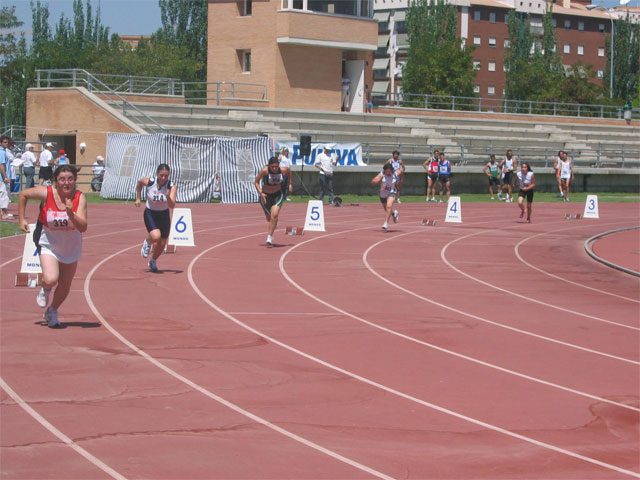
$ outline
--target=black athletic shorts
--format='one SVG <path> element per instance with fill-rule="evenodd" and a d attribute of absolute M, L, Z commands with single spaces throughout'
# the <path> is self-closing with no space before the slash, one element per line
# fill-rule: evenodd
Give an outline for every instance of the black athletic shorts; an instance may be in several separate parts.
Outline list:
<path fill-rule="evenodd" d="M 500 185 L 500 181 L 498 177 L 494 177 L 492 176 L 488 178 L 489 184 L 489 186 L 495 185 L 498 186 Z"/>
<path fill-rule="evenodd" d="M 161 233 L 161 238 L 165 239 L 169 237 L 171 226 L 170 212 L 169 209 L 161 210 L 152 210 L 145 207 L 144 216 L 144 221 L 148 232 L 158 229 Z"/>
<path fill-rule="evenodd" d="M 264 202 L 260 198 L 260 203 L 264 211 L 267 215 L 271 215 L 271 207 L 276 206 L 281 207 L 286 197 L 286 190 L 282 190 L 275 193 L 270 194 L 266 194 L 266 198 Z"/>
<path fill-rule="evenodd" d="M 446 184 L 450 179 L 450 175 L 444 175 L 440 174 L 438 177 L 438 179 L 441 183 Z"/>
<path fill-rule="evenodd" d="M 521 197 L 525 197 L 527 201 L 527 203 L 533 203 L 534 191 L 533 189 L 527 191 L 519 190 L 519 192 L 518 196 Z"/>
<path fill-rule="evenodd" d="M 39 179 L 46 180 L 52 180 L 53 178 L 53 170 L 51 166 L 46 166 L 48 167 L 40 167 L 39 172 Z"/>
<path fill-rule="evenodd" d="M 503 183 L 505 185 L 510 185 L 512 182 L 512 172 L 509 171 L 504 174 Z"/>

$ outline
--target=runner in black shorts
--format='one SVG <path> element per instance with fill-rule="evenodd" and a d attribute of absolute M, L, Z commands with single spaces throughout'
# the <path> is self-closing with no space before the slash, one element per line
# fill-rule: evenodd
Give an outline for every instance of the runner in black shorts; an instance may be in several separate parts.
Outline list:
<path fill-rule="evenodd" d="M 280 209 L 287 195 L 289 182 L 289 169 L 285 167 L 280 167 L 278 157 L 271 157 L 267 166 L 262 168 L 255 180 L 255 186 L 260 196 L 260 202 L 265 214 L 266 219 L 269 223 L 268 232 L 266 242 L 268 246 L 273 245 L 273 234 L 277 226 Z"/>
<path fill-rule="evenodd" d="M 516 181 L 516 185 L 519 185 L 518 205 L 521 211 L 520 218 L 524 218 L 525 209 L 523 202 L 526 197 L 527 203 L 527 217 L 526 222 L 531 223 L 532 202 L 533 202 L 535 183 L 535 177 L 528 162 L 524 162 L 521 167 L 521 171 L 517 172 Z"/>

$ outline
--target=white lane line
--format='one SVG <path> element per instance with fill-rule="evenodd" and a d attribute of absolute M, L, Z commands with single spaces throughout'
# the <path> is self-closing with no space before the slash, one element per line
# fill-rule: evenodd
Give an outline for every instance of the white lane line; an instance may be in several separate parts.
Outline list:
<path fill-rule="evenodd" d="M 637 331 L 640 331 L 640 327 L 636 327 L 616 322 L 562 307 L 546 302 L 542 301 L 511 291 L 482 280 L 463 271 L 453 265 L 446 257 L 446 252 L 449 247 L 459 241 L 488 232 L 484 231 L 466 235 L 453 240 L 445 245 L 441 250 L 440 255 L 445 264 L 458 273 L 476 282 L 484 285 L 490 288 L 497 290 L 503 294 L 511 295 L 530 302 L 571 314 L 608 324 Z"/>
<path fill-rule="evenodd" d="M 584 397 L 634 411 L 640 411 L 640 409 L 628 404 L 617 402 L 601 397 L 525 374 L 444 348 L 415 338 L 372 322 L 344 310 L 330 303 L 323 300 L 302 287 L 289 276 L 284 265 L 286 256 L 298 247 L 306 243 L 321 239 L 327 236 L 341 234 L 346 232 L 339 232 L 308 240 L 293 247 L 283 254 L 280 259 L 279 266 L 281 272 L 285 279 L 302 293 L 319 303 L 341 314 L 359 322 L 404 339 L 471 362 L 528 380 Z M 363 261 L 365 265 L 371 272 L 391 285 L 395 285 L 372 269 L 367 260 L 368 253 L 381 243 L 403 236 L 410 235 L 418 232 L 409 232 L 385 239 L 370 246 L 363 254 Z"/>
<path fill-rule="evenodd" d="M 84 293 L 87 303 L 94 314 L 103 325 L 120 341 L 136 353 L 169 375 L 202 394 L 246 417 L 293 440 L 364 472 L 381 479 L 389 480 L 393 478 L 339 454 L 322 446 L 304 438 L 246 410 L 208 390 L 171 369 L 155 358 L 139 348 L 122 335 L 105 320 L 93 302 L 90 293 L 90 280 L 99 267 L 111 259 L 131 249 L 139 247 L 137 244 L 121 250 L 107 257 L 94 266 L 87 276 L 84 285 Z M 216 245 L 214 248 L 236 240 L 240 240 L 264 234 L 258 233 L 235 238 Z M 191 269 L 195 259 L 189 264 L 189 281 L 192 286 Z M 202 253 L 195 258 L 201 258 Z M 209 252 L 209 248 L 203 252 Z"/>
<path fill-rule="evenodd" d="M 567 229 L 561 229 L 550 232 L 545 232 L 528 237 L 522 240 L 515 245 L 514 250 L 517 257 L 520 261 L 529 267 L 539 272 L 551 277 L 576 286 L 600 293 L 616 297 L 625 300 L 637 303 L 640 303 L 640 300 L 627 297 L 593 287 L 570 280 L 548 272 L 537 267 L 528 262 L 520 255 L 519 250 L 520 246 L 532 239 L 545 235 L 560 231 L 569 230 Z M 577 226 L 572 228 L 578 228 Z"/>
<path fill-rule="evenodd" d="M 41 425 L 60 440 L 67 446 L 73 449 L 92 464 L 106 473 L 114 479 L 122 480 L 126 480 L 126 477 L 122 475 L 80 446 L 53 425 L 43 417 L 26 402 L 0 377 L 0 387 L 23 409 Z"/>
<path fill-rule="evenodd" d="M 594 354 L 636 365 L 640 365 L 640 362 L 630 359 L 613 355 L 566 342 L 503 324 L 475 315 L 441 303 L 423 296 L 394 283 L 378 273 L 371 267 L 366 259 L 369 251 L 375 247 L 387 241 L 416 232 L 412 232 L 399 235 L 379 242 L 373 245 L 367 250 L 363 256 L 363 261 L 367 269 L 373 274 L 390 285 L 406 293 L 429 303 L 482 322 L 529 336 L 561 345 Z"/>
<path fill-rule="evenodd" d="M 193 267 L 199 259 L 210 251 L 245 237 L 235 238 L 205 249 L 190 262 L 188 269 L 188 280 L 196 294 L 207 304 L 216 311 L 234 323 L 252 333 L 263 338 L 268 341 L 311 361 L 369 385 L 410 401 L 462 420 L 534 445 L 546 449 L 608 469 L 634 477 L 640 478 L 640 474 L 629 470 L 588 457 L 557 446 L 528 437 L 468 416 L 459 413 L 399 391 L 337 366 L 306 353 L 280 341 L 242 322 L 216 304 L 203 294 L 197 286 L 193 278 Z M 324 236 L 329 236 L 339 234 L 335 233 Z M 354 231 L 359 229 L 348 230 Z M 339 232 L 344 233 L 349 231 Z"/>

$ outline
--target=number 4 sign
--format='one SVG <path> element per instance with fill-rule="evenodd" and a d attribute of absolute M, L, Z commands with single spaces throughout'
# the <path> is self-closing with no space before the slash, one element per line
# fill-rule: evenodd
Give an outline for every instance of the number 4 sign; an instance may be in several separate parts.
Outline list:
<path fill-rule="evenodd" d="M 445 220 L 447 222 L 462 223 L 461 208 L 461 204 L 460 197 L 450 197 L 448 201 L 447 210 Z"/>
<path fill-rule="evenodd" d="M 191 213 L 191 209 L 187 208 L 174 208 L 172 216 L 172 220 L 170 233 L 168 241 L 168 245 L 185 246 L 195 246 L 194 242 L 193 227 Z"/>
<path fill-rule="evenodd" d="M 305 219 L 304 231 L 325 231 L 324 215 L 323 210 L 323 205 L 322 201 L 318 200 L 310 200 L 308 203 L 307 213 Z"/>
<path fill-rule="evenodd" d="M 598 199 L 597 195 L 588 195 L 585 205 L 583 216 L 583 218 L 599 218 Z"/>

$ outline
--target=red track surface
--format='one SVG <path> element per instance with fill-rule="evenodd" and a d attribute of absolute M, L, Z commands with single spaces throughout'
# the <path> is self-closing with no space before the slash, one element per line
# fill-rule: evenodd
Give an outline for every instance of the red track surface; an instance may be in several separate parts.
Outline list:
<path fill-rule="evenodd" d="M 617 265 L 640 273 L 640 229 L 633 229 L 610 234 L 599 238 L 592 243 L 592 251 L 605 260 Z"/>
<path fill-rule="evenodd" d="M 24 237 L 1 239 L 1 466 L 3 479 L 76 478 L 212 479 L 302 478 L 609 479 L 640 477 L 639 443 L 640 407 L 640 280 L 593 261 L 583 250 L 584 239 L 600 232 L 638 224 L 638 204 L 600 204 L 600 220 L 564 221 L 564 205 L 534 204 L 533 224 L 520 223 L 516 204 L 464 204 L 463 223 L 420 227 L 422 217 L 444 218 L 444 206 L 401 204 L 400 222 L 386 235 L 380 228 L 383 212 L 378 204 L 325 209 L 327 232 L 285 237 L 284 226 L 302 224 L 306 205 L 285 205 L 276 238 L 278 248 L 265 248 L 266 224 L 258 206 L 192 205 L 197 246 L 159 258 L 160 274 L 150 274 L 138 252 L 144 234 L 142 211 L 131 206 L 91 205 L 83 255 L 70 297 L 59 312 L 66 329 L 52 330 L 39 325 L 43 311 L 35 305 L 36 290 L 12 287 Z M 637 248 L 624 244 L 608 248 Z"/>

